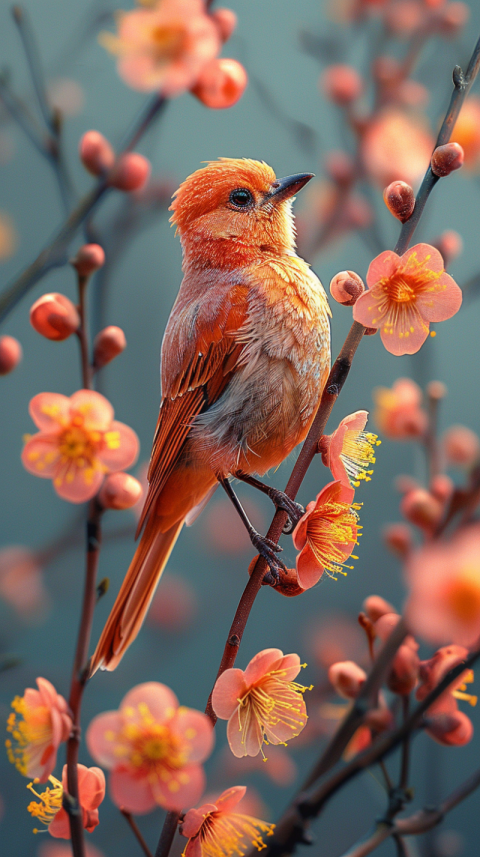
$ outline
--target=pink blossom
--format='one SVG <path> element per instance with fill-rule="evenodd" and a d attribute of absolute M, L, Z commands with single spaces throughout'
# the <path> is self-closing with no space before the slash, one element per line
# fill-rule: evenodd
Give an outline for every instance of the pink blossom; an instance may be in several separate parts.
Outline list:
<path fill-rule="evenodd" d="M 59 842 L 47 841 L 43 841 L 39 847 L 37 857 L 72 857 L 72 849 L 70 844 L 64 844 Z M 85 846 L 85 857 L 105 857 L 105 853 L 101 851 L 97 847 L 86 841 Z"/>
<path fill-rule="evenodd" d="M 445 272 L 442 258 L 438 250 L 427 244 L 418 244 L 408 250 L 400 257 L 392 251 L 384 251 L 371 262 L 367 275 L 368 290 L 358 299 L 353 308 L 353 318 L 367 327 L 379 328 L 382 341 L 386 349 L 392 354 L 399 355 L 416 353 L 428 337 L 430 323 L 449 319 L 458 312 L 462 302 L 462 292 L 451 276 Z"/>
<path fill-rule="evenodd" d="M 20 617 L 25 621 L 33 623 L 41 622 L 51 604 L 51 600 L 44 586 L 43 576 L 39 558 L 34 552 L 23 546 L 12 545 L 0 549 L 0 597 L 14 608 Z"/>
<path fill-rule="evenodd" d="M 90 724 L 86 735 L 89 751 L 95 760 L 110 771 L 110 791 L 113 802 L 133 813 L 146 813 L 158 805 L 173 810 L 180 810 L 199 799 L 204 789 L 205 778 L 201 763 L 210 755 L 214 738 L 212 725 L 208 717 L 202 713 L 185 707 L 179 707 L 177 698 L 169 688 L 157 682 L 148 682 L 134 687 L 122 700 L 119 711 L 111 711 L 96 716 Z"/>
<path fill-rule="evenodd" d="M 345 574 L 343 569 L 345 562 L 351 555 L 357 542 L 358 528 L 358 504 L 353 504 L 354 490 L 338 481 L 334 481 L 324 487 L 315 500 L 307 505 L 305 515 L 301 518 L 292 535 L 294 546 L 300 552 L 296 560 L 298 583 L 304 589 L 310 588 L 316 584 L 325 570 L 332 578 L 339 573 Z"/>
<path fill-rule="evenodd" d="M 468 647 L 477 644 L 480 638 L 480 526 L 477 524 L 461 530 L 449 541 L 439 541 L 429 544 L 412 554 L 406 572 L 410 592 L 406 606 L 406 618 L 412 632 L 431 643 L 454 643 Z"/>
<path fill-rule="evenodd" d="M 212 696 L 213 709 L 219 718 L 228 720 L 227 736 L 230 747 L 236 757 L 255 756 L 262 751 L 263 743 L 280 744 L 298 735 L 306 725 L 307 717 L 303 694 L 307 688 L 294 681 L 301 668 L 299 656 L 295 654 L 284 656 L 281 650 L 273 648 L 262 650 L 251 660 L 245 671 L 237 668 L 227 670 L 217 679 Z"/>
<path fill-rule="evenodd" d="M 48 680 L 40 677 L 35 680 L 39 689 L 26 688 L 23 697 L 15 697 L 12 703 L 13 712 L 9 716 L 7 722 L 7 731 L 11 734 L 6 743 L 8 758 L 24 776 L 37 779 L 42 783 L 47 781 L 56 764 L 58 746 L 68 739 L 72 726 L 72 717 L 66 700 L 59 694 Z"/>
<path fill-rule="evenodd" d="M 390 107 L 377 114 L 368 124 L 363 135 L 361 146 L 361 155 L 366 172 L 382 189 L 394 181 L 400 180 L 415 186 L 428 167 L 434 143 L 431 133 L 419 116 L 395 107 Z"/>
<path fill-rule="evenodd" d="M 136 9 L 118 15 L 118 34 L 102 33 L 100 39 L 105 48 L 118 56 L 118 72 L 125 82 L 134 89 L 145 91 L 158 90 L 166 97 L 173 97 L 192 87 L 206 63 L 217 56 L 221 45 L 219 29 L 213 18 L 207 14 L 203 0 L 160 0 L 151 8 Z"/>
<path fill-rule="evenodd" d="M 28 786 L 33 795 L 40 800 L 29 803 L 28 810 L 31 815 L 47 827 L 49 834 L 55 838 L 70 839 L 70 827 L 68 815 L 62 804 L 63 794 L 67 789 L 67 765 L 63 766 L 62 782 L 50 775 L 48 779 L 51 785 L 42 792 L 37 792 L 31 782 Z M 80 764 L 77 766 L 79 801 L 82 813 L 82 825 L 88 832 L 92 832 L 99 823 L 98 807 L 105 797 L 105 778 L 102 770 L 96 767 L 88 768 Z"/>
<path fill-rule="evenodd" d="M 225 791 L 212 803 L 203 805 L 196 809 L 190 809 L 185 816 L 180 831 L 188 840 L 183 857 L 210 857 L 214 854 L 244 854 L 251 844 L 261 851 L 265 846 L 261 835 L 272 835 L 275 826 L 253 817 L 233 811 L 245 795 L 246 787 L 236 786 Z"/>
<path fill-rule="evenodd" d="M 374 447 L 381 443 L 375 434 L 364 431 L 368 417 L 368 411 L 358 411 L 344 418 L 332 435 L 324 435 L 320 443 L 323 463 L 331 470 L 334 479 L 339 481 L 346 487 L 358 487 L 361 480 L 370 481 L 373 472 L 372 468 L 376 461 Z"/>
<path fill-rule="evenodd" d="M 373 395 L 376 406 L 374 414 L 374 419 L 380 431 L 387 437 L 392 439 L 403 440 L 421 437 L 427 428 L 427 414 L 421 407 L 422 397 L 422 391 L 414 381 L 408 378 L 399 378 L 394 383 L 391 389 L 382 387 L 376 388 Z"/>
<path fill-rule="evenodd" d="M 37 476 L 52 479 L 55 490 L 62 498 L 74 503 L 84 502 L 97 494 L 106 472 L 122 470 L 133 464 L 137 458 L 139 445 L 137 436 L 133 430 L 124 424 L 114 420 L 114 411 L 108 400 L 98 393 L 88 390 L 80 390 L 69 398 L 55 393 L 40 393 L 31 400 L 29 410 L 32 418 L 40 431 L 27 441 L 22 453 L 22 463 L 27 470 Z"/>

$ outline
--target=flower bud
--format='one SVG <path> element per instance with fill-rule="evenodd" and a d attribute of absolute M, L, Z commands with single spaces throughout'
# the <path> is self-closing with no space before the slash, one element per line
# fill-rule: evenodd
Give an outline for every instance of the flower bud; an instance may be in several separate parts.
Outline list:
<path fill-rule="evenodd" d="M 326 68 L 320 79 L 320 89 L 329 100 L 338 105 L 347 105 L 353 102 L 361 95 L 363 88 L 363 80 L 355 69 L 349 65 L 337 64 Z"/>
<path fill-rule="evenodd" d="M 151 166 L 149 160 L 139 153 L 133 152 L 128 152 L 118 157 L 109 175 L 109 184 L 119 190 L 126 192 L 140 191 L 146 184 L 150 176 Z"/>
<path fill-rule="evenodd" d="M 142 494 L 142 487 L 139 481 L 129 474 L 122 472 L 116 472 L 108 475 L 104 481 L 98 496 L 99 503 L 105 508 L 119 510 L 129 509 L 138 502 Z"/>
<path fill-rule="evenodd" d="M 110 362 L 126 348 L 126 340 L 125 335 L 122 329 L 112 325 L 105 328 L 98 333 L 94 341 L 94 365 L 96 369 L 100 369 Z"/>
<path fill-rule="evenodd" d="M 463 149 L 458 143 L 450 142 L 435 149 L 431 159 L 431 167 L 432 171 L 436 176 L 443 177 L 447 176 L 452 172 L 458 169 L 463 165 L 464 159 L 464 153 Z"/>
<path fill-rule="evenodd" d="M 401 76 L 401 68 L 400 64 L 394 57 L 384 55 L 377 58 L 372 65 L 372 75 L 377 82 L 383 86 L 389 87 L 397 83 Z"/>
<path fill-rule="evenodd" d="M 452 479 L 446 475 L 442 474 L 438 474 L 432 478 L 430 485 L 430 492 L 444 505 L 450 499 L 455 487 Z"/>
<path fill-rule="evenodd" d="M 401 618 L 400 615 L 395 612 L 391 612 L 389 613 L 385 613 L 375 622 L 374 627 L 376 636 L 383 642 L 385 642 L 396 627 Z M 414 651 L 418 650 L 419 646 L 413 636 L 409 635 L 403 641 L 402 645 L 406 645 Z"/>
<path fill-rule="evenodd" d="M 78 329 L 80 321 L 77 309 L 70 299 L 60 293 L 51 293 L 41 296 L 32 306 L 30 312 L 30 322 L 35 330 L 46 338 L 53 341 L 63 341 Z"/>
<path fill-rule="evenodd" d="M 463 241 L 459 233 L 453 230 L 446 230 L 431 244 L 439 250 L 444 260 L 444 264 L 445 268 L 448 268 L 451 262 L 462 253 L 463 247 Z"/>
<path fill-rule="evenodd" d="M 410 552 L 413 546 L 413 541 L 411 528 L 407 524 L 399 523 L 395 523 L 386 526 L 383 531 L 383 540 L 390 551 L 402 559 L 406 558 Z"/>
<path fill-rule="evenodd" d="M 469 7 L 463 2 L 452 2 L 445 5 L 444 9 L 439 12 L 437 20 L 437 29 L 444 37 L 455 37 L 463 28 L 469 19 L 470 13 Z"/>
<path fill-rule="evenodd" d="M 0 375 L 6 375 L 13 371 L 20 362 L 22 358 L 22 347 L 19 341 L 11 336 L 5 335 L 0 337 Z"/>
<path fill-rule="evenodd" d="M 295 568 L 290 568 L 285 571 L 287 572 L 282 572 L 280 580 L 272 587 L 274 591 L 287 597 L 294 597 L 298 595 L 303 594 L 306 590 L 299 586 L 297 572 Z M 251 576 L 255 567 L 256 563 L 260 555 L 256 555 L 249 564 L 248 571 L 249 576 Z"/>
<path fill-rule="evenodd" d="M 384 201 L 391 214 L 403 223 L 407 221 L 413 212 L 415 205 L 415 196 L 413 190 L 410 185 L 402 181 L 394 181 L 384 189 L 383 194 Z"/>
<path fill-rule="evenodd" d="M 455 425 L 446 431 L 443 437 L 443 447 L 445 456 L 448 464 L 459 467 L 469 468 L 477 461 L 480 455 L 480 440 L 476 433 L 467 427 L 462 425 Z"/>
<path fill-rule="evenodd" d="M 432 381 L 427 384 L 426 391 L 428 397 L 436 401 L 439 401 L 446 397 L 448 391 L 446 386 L 443 382 L 437 381 Z"/>
<path fill-rule="evenodd" d="M 399 648 L 394 658 L 390 672 L 387 679 L 387 685 L 392 692 L 402 695 L 409 695 L 416 685 L 418 680 L 420 661 L 416 652 L 409 645 L 403 644 Z"/>
<path fill-rule="evenodd" d="M 345 661 L 336 663 L 331 665 L 328 671 L 328 678 L 331 683 L 338 694 L 347 699 L 355 699 L 358 695 L 366 679 L 366 674 L 364 670 L 355 663 L 351 661 Z"/>
<path fill-rule="evenodd" d="M 106 138 L 100 133 L 94 130 L 90 130 L 83 135 L 80 141 L 79 148 L 80 158 L 85 168 L 92 174 L 96 176 L 103 174 L 112 168 L 115 160 L 114 150 Z"/>
<path fill-rule="evenodd" d="M 233 10 L 226 8 L 220 8 L 212 11 L 211 16 L 218 29 L 220 40 L 224 43 L 232 36 L 237 24 L 237 16 Z"/>
<path fill-rule="evenodd" d="M 328 153 L 325 159 L 324 168 L 327 175 L 333 181 L 339 185 L 344 186 L 351 184 L 355 177 L 355 165 L 353 160 L 349 155 L 342 151 L 333 151 Z"/>
<path fill-rule="evenodd" d="M 376 733 L 380 733 L 393 727 L 394 723 L 394 718 L 392 712 L 387 708 L 380 708 L 372 709 L 365 714 L 365 723 Z"/>
<path fill-rule="evenodd" d="M 191 92 L 207 107 L 213 109 L 223 109 L 231 107 L 241 98 L 247 85 L 248 77 L 244 67 L 237 61 L 233 59 L 219 58 L 210 61 L 203 68 Z"/>
<path fill-rule="evenodd" d="M 439 523 L 442 516 L 443 508 L 443 504 L 429 492 L 423 489 L 419 488 L 406 493 L 402 499 L 400 506 L 401 511 L 405 518 L 411 523 L 417 526 L 428 533 L 432 532 Z"/>
<path fill-rule="evenodd" d="M 372 622 L 376 622 L 382 616 L 386 614 L 396 614 L 392 605 L 380 596 L 373 595 L 366 598 L 363 603 L 364 610 L 368 617 Z"/>
<path fill-rule="evenodd" d="M 469 742 L 473 735 L 473 724 L 466 714 L 460 711 L 454 711 L 450 713 L 444 712 L 431 715 L 426 715 L 428 733 L 437 741 L 441 744 L 447 746 L 462 746 Z"/>
<path fill-rule="evenodd" d="M 333 298 L 339 303 L 348 306 L 354 305 L 356 301 L 365 290 L 365 285 L 359 275 L 351 271 L 342 271 L 334 276 L 330 283 L 330 292 Z"/>
<path fill-rule="evenodd" d="M 105 262 L 105 254 L 103 248 L 97 244 L 86 244 L 78 249 L 76 256 L 69 262 L 76 270 L 80 277 L 89 277 L 97 270 L 103 266 Z"/>

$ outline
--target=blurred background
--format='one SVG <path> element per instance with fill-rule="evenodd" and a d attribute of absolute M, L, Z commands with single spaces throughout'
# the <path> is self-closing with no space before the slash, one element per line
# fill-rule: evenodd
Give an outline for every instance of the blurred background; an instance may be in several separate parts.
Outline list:
<path fill-rule="evenodd" d="M 353 22 L 347 4 L 282 0 L 232 1 L 239 23 L 226 51 L 245 66 L 250 82 L 242 99 L 231 110 L 209 110 L 188 93 L 172 101 L 138 147 L 153 163 L 151 187 L 137 198 L 112 191 L 96 212 L 88 227 L 107 252 L 107 265 L 89 287 L 92 332 L 109 323 L 123 328 L 128 349 L 100 374 L 97 388 L 113 402 L 117 418 L 136 429 L 142 445 L 136 476 L 148 460 L 159 406 L 159 355 L 163 331 L 181 279 L 181 247 L 168 223 L 169 198 L 178 183 L 207 160 L 224 156 L 263 159 L 281 176 L 311 170 L 317 177 L 296 201 L 300 249 L 327 288 L 331 277 L 342 269 L 354 270 L 364 278 L 371 258 L 395 244 L 399 227 L 382 202 L 382 190 L 406 161 L 416 187 L 450 97 L 452 67 L 467 63 L 480 29 L 480 6 L 469 0 L 469 23 L 446 37 L 441 32 L 426 41 L 411 76 L 430 91 L 429 100 L 405 96 L 414 131 L 398 124 L 382 140 L 386 166 L 375 168 L 381 159 L 364 152 L 364 178 L 358 183 L 355 200 L 333 231 L 323 229 L 337 195 L 331 151 L 355 152 L 355 137 L 342 112 L 319 85 L 320 74 L 332 63 L 349 62 L 366 78 L 361 104 L 371 108 L 370 64 L 376 55 L 405 58 L 412 34 L 405 23 L 386 36 L 377 14 Z M 51 272 L 14 308 L 1 331 L 19 338 L 25 355 L 19 369 L 1 380 L 0 456 L 2 460 L 0 546 L 25 548 L 22 587 L 0 583 L 0 645 L 3 670 L 0 676 L 0 721 L 6 722 L 11 699 L 44 675 L 67 697 L 83 581 L 83 510 L 59 499 L 48 481 L 32 478 L 19 463 L 23 435 L 33 431 L 27 404 L 35 394 L 48 390 L 70 395 L 81 386 L 77 341 L 48 342 L 29 325 L 29 307 L 44 292 L 59 291 L 76 300 L 75 272 L 67 266 Z M 203 709 L 213 683 L 228 629 L 244 585 L 253 550 L 228 501 L 218 492 L 192 528 L 182 531 L 147 624 L 115 673 L 97 674 L 84 695 L 83 724 L 102 711 L 117 708 L 128 688 L 152 679 L 170 685 L 183 705 Z M 405 592 L 400 565 L 382 543 L 382 527 L 400 518 L 394 480 L 400 473 L 426 479 L 425 461 L 417 445 L 382 440 L 372 481 L 357 491 L 364 530 L 353 571 L 335 581 L 325 576 L 315 588 L 299 598 L 287 599 L 264 587 L 255 604 L 236 665 L 244 668 L 256 651 L 273 646 L 298 653 L 308 664 L 301 680 L 324 688 L 328 662 L 346 657 L 365 663 L 365 644 L 355 622 L 364 597 L 377 592 L 401 609 Z M 435 187 L 416 239 L 432 243 L 444 230 L 457 230 L 465 247 L 448 270 L 466 291 L 463 307 L 416 356 L 396 358 L 385 351 L 378 336 L 364 339 L 330 424 L 332 431 L 343 416 L 358 409 L 373 410 L 372 391 L 407 375 L 422 385 L 440 379 L 449 391 L 441 406 L 440 430 L 458 422 L 480 432 L 478 334 L 480 322 L 478 233 L 479 179 L 474 169 L 463 169 Z M 23 4 L 36 34 L 51 99 L 64 114 L 64 148 L 78 197 L 94 185 L 76 155 L 80 136 L 89 129 L 98 129 L 117 147 L 144 104 L 145 96 L 128 88 L 117 75 L 114 59 L 97 43 L 98 31 L 111 28 L 114 5 L 107 1 L 26 0 Z M 0 104 L 0 277 L 3 288 L 36 257 L 66 216 L 51 168 Z M 313 725 L 310 735 L 272 753 L 272 765 L 236 762 L 226 750 L 225 723 L 217 724 L 215 752 L 207 764 L 209 793 L 237 783 L 251 785 L 260 806 L 254 813 L 275 821 L 327 732 L 335 727 L 314 692 L 307 704 Z M 384 811 L 385 795 L 376 770 L 364 774 L 333 799 L 315 825 L 315 855 L 338 856 Z M 478 766 L 479 736 L 465 748 L 442 749 L 424 735 L 416 738 L 413 764 L 414 806 L 435 803 Z M 33 836 L 25 781 L 0 753 L 1 853 L 18 857 L 47 854 L 47 836 Z M 96 610 L 93 639 L 97 638 L 133 553 L 134 513 L 107 512 L 99 576 L 110 578 L 110 589 Z M 419 840 L 411 852 L 429 857 L 467 857 L 478 852 L 478 794 L 457 808 L 439 829 Z M 0 5 L 0 64 L 13 90 L 34 111 L 31 80 L 7 1 Z M 125 857 L 139 850 L 123 818 L 107 797 L 100 810 L 101 824 L 87 840 L 107 855 Z M 241 484 L 237 489 L 259 531 L 266 531 L 272 511 L 270 502 Z M 306 505 L 330 478 L 319 460 L 314 462 L 297 499 Z M 334 304 L 332 328 L 333 355 L 338 351 L 351 324 L 351 310 Z M 153 852 L 163 820 L 160 809 L 138 820 Z M 285 486 L 294 457 L 270 477 L 275 486 Z M 290 537 L 285 537 L 283 559 L 292 566 L 296 555 Z M 393 854 L 393 843 L 385 843 L 378 854 Z M 83 744 L 79 761 L 93 764 Z M 71 251 L 86 239 L 79 234 Z M 478 711 L 468 710 L 478 726 Z"/>

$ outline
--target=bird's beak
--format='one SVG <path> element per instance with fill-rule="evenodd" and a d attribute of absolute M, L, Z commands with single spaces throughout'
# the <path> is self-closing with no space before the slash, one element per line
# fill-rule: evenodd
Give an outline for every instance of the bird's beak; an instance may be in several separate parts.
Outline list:
<path fill-rule="evenodd" d="M 305 173 L 303 174 L 297 174 L 278 179 L 272 183 L 270 190 L 265 196 L 261 204 L 262 205 L 268 202 L 276 203 L 290 198 L 303 188 L 305 184 L 313 178 L 315 174 Z"/>

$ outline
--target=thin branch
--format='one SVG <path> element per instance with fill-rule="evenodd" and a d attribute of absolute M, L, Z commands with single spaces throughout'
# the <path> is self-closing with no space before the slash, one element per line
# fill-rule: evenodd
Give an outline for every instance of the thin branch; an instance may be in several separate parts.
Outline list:
<path fill-rule="evenodd" d="M 80 324 L 76 332 L 80 346 L 82 383 L 84 389 L 90 389 L 92 384 L 93 372 L 93 368 L 90 362 L 88 347 L 89 338 L 88 333 L 88 321 L 86 299 L 88 281 L 88 277 L 78 275 L 78 285 L 79 301 L 78 308 L 80 320 Z"/>
<path fill-rule="evenodd" d="M 133 832 L 138 842 L 144 853 L 145 857 L 152 857 L 152 854 L 132 815 L 128 811 L 121 807 L 120 810 L 121 813 L 126 820 Z"/>
<path fill-rule="evenodd" d="M 166 816 L 154 857 L 168 857 L 178 825 L 180 817 L 180 814 L 174 811 L 169 811 Z"/>

